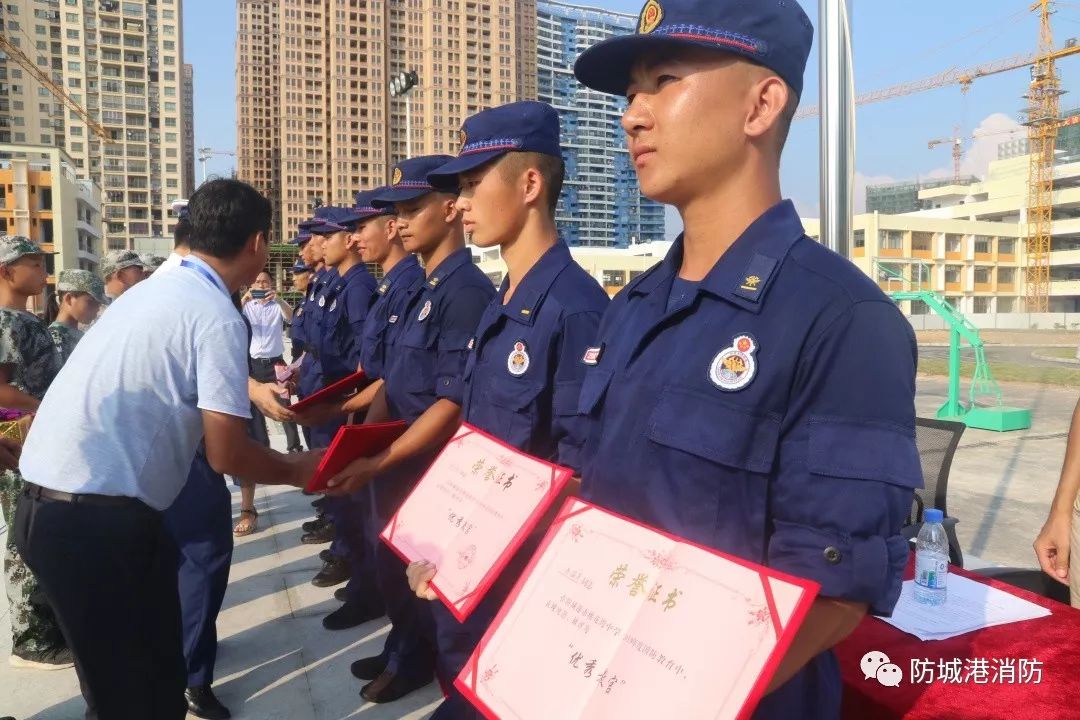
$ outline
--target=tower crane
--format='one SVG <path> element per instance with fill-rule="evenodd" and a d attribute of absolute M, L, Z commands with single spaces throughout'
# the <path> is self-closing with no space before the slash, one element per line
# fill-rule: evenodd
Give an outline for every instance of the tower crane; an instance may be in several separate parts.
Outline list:
<path fill-rule="evenodd" d="M 1080 45 L 1074 37 L 1062 47 L 1055 50 L 1051 19 L 1054 12 L 1055 0 L 1035 0 L 1028 10 L 1040 13 L 1040 38 L 1037 52 L 991 62 L 965 69 L 951 69 L 931 77 L 881 89 L 857 96 L 856 105 L 862 106 L 952 85 L 960 85 L 962 92 L 967 92 L 975 80 L 1025 67 L 1031 67 L 1031 82 L 1026 97 L 1029 102 L 1024 123 L 1028 129 L 1030 166 L 1027 218 L 1025 285 L 1027 312 L 1046 312 L 1049 307 L 1053 182 L 1056 137 L 1061 127 L 1072 120 L 1063 123 L 1060 117 L 1060 97 L 1063 93 L 1056 67 L 1058 60 L 1080 53 Z M 819 116 L 818 106 L 809 106 L 796 113 L 795 120 Z M 936 143 L 955 142 L 955 138 Z M 954 161 L 958 149 L 954 146 Z"/>
<path fill-rule="evenodd" d="M 953 177 L 954 183 L 960 183 L 961 165 L 963 157 L 963 139 L 960 135 L 960 129 L 958 125 L 954 131 L 953 137 L 949 138 L 931 140 L 928 144 L 928 149 L 932 150 L 939 145 L 951 144 L 954 167 L 954 175 Z"/>
<path fill-rule="evenodd" d="M 43 71 L 14 43 L 4 34 L 0 34 L 0 49 L 25 71 L 33 77 L 61 101 L 84 122 L 92 133 L 100 138 L 105 144 L 114 144 L 118 142 L 112 138 L 101 124 L 94 120 L 83 106 L 66 92 L 62 86 L 52 80 L 47 73 Z"/>
<path fill-rule="evenodd" d="M 206 147 L 197 149 L 197 158 L 201 164 L 202 176 L 202 182 L 206 182 L 206 163 L 212 156 L 231 156 L 235 157 L 236 153 L 232 151 L 217 150 L 209 147 Z"/>

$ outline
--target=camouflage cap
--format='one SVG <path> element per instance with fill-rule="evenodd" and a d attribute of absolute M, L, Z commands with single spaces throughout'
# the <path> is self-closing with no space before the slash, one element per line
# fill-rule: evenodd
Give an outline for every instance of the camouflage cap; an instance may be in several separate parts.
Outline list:
<path fill-rule="evenodd" d="M 105 294 L 104 282 L 91 271 L 79 269 L 69 269 L 60 272 L 57 279 L 56 287 L 57 293 L 78 292 L 87 293 L 100 303 L 107 304 L 108 300 Z"/>
<path fill-rule="evenodd" d="M 151 253 L 144 253 L 139 256 L 143 266 L 147 271 L 152 272 L 159 268 L 166 260 L 165 257 Z"/>
<path fill-rule="evenodd" d="M 107 252 L 100 263 L 100 269 L 101 277 L 107 279 L 115 272 L 131 267 L 144 267 L 143 262 L 138 254 L 133 251 L 127 250 L 114 250 Z"/>
<path fill-rule="evenodd" d="M 25 236 L 1 234 L 0 239 L 0 264 L 8 264 L 28 255 L 51 255 L 56 254 L 44 251 L 41 247 Z"/>

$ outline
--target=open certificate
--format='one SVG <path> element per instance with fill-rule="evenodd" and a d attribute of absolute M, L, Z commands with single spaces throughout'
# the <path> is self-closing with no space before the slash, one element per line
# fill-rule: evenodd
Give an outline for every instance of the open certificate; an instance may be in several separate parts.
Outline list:
<path fill-rule="evenodd" d="M 409 495 L 380 536 L 406 562 L 428 560 L 438 569 L 430 586 L 459 621 L 466 620 L 526 538 L 551 507 L 571 476 L 573 471 L 524 454 L 469 425 L 463 424 Z"/>
<path fill-rule="evenodd" d="M 682 541 L 572 497 L 562 507 L 537 553 L 455 683 L 486 717 L 523 720 L 639 718 L 720 719 L 747 718 L 753 712 L 816 595 L 817 585 Z"/>

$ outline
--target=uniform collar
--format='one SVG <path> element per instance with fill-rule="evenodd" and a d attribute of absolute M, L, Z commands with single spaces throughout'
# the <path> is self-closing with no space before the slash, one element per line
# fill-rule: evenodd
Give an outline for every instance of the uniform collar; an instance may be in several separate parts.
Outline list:
<path fill-rule="evenodd" d="M 759 312 L 771 285 L 791 248 L 805 233 L 792 201 L 785 200 L 772 207 L 751 224 L 723 255 L 699 285 L 699 289 L 755 313 Z M 659 267 L 632 290 L 631 294 L 648 294 L 666 283 L 668 287 L 680 269 L 683 253 L 683 236 L 680 235 Z"/>
<path fill-rule="evenodd" d="M 361 262 L 355 265 L 346 272 L 340 279 L 346 284 L 352 279 L 358 276 L 368 272 L 366 265 Z"/>
<path fill-rule="evenodd" d="M 523 324 L 532 325 L 540 305 L 553 284 L 562 271 L 573 261 L 568 247 L 563 242 L 559 241 L 545 253 L 524 276 L 509 302 L 501 306 L 502 314 Z M 509 285 L 509 278 L 505 278 L 499 291 L 498 297 L 500 302 L 505 295 Z"/>
<path fill-rule="evenodd" d="M 378 288 L 378 293 L 382 295 L 386 294 L 394 283 L 405 273 L 420 266 L 416 257 L 414 254 L 408 254 L 395 265 L 384 277 Z"/>
<path fill-rule="evenodd" d="M 471 251 L 467 248 L 460 248 L 452 253 L 444 259 L 426 279 L 424 286 L 426 290 L 434 291 L 441 285 L 455 272 L 462 267 L 472 262 L 472 258 Z"/>

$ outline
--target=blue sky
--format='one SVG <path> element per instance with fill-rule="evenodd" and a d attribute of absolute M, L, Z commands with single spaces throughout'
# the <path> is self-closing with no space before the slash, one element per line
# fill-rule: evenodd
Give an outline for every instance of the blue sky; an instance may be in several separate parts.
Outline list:
<path fill-rule="evenodd" d="M 1036 50 L 1038 40 L 1037 16 L 1027 11 L 1029 0 L 908 0 L 896 3 L 877 0 L 855 0 L 853 26 L 856 93 L 935 75 L 950 68 L 963 68 Z M 998 132 L 1014 125 L 1023 108 L 1029 75 L 1022 69 L 979 80 L 966 96 L 953 86 L 860 108 L 857 117 L 857 186 L 861 192 L 862 183 L 913 178 L 952 172 L 948 146 L 928 150 L 928 140 L 952 136 L 954 126 L 961 125 L 963 135 Z M 184 0 L 185 60 L 195 66 L 195 146 L 235 150 L 235 5 L 217 0 Z M 808 215 L 816 214 L 818 203 L 818 122 L 805 119 L 794 126 L 784 160 L 783 181 L 784 192 Z M 1080 2 L 1059 2 L 1054 24 L 1058 46 L 1071 37 L 1080 38 Z M 1080 55 L 1062 61 L 1063 108 L 1080 107 Z M 1010 136 L 999 133 L 970 143 L 964 171 L 984 172 L 987 160 L 994 155 L 997 142 Z M 803 96 L 805 104 L 817 104 L 817 47 L 815 43 Z M 594 0 L 591 5 L 632 13 L 639 11 L 643 0 Z M 232 158 L 218 157 L 207 163 L 207 173 L 227 173 L 234 165 Z M 800 0 L 816 26 L 818 0 Z"/>

